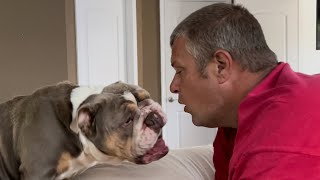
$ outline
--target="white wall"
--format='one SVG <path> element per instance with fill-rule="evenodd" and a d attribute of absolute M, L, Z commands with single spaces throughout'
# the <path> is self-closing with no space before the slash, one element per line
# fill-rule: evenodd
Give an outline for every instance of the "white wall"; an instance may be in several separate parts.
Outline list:
<path fill-rule="evenodd" d="M 299 14 L 299 67 L 299 71 L 305 73 L 309 74 L 320 73 L 320 50 L 316 51 L 316 0 L 300 0 L 299 3 Z"/>

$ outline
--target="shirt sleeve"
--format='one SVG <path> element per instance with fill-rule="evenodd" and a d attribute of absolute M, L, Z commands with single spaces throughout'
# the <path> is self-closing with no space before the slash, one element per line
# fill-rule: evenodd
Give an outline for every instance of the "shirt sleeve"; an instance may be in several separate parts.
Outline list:
<path fill-rule="evenodd" d="M 241 159 L 235 169 L 232 176 L 231 180 L 267 180 L 285 180 L 283 179 L 298 180 L 304 179 L 313 180 L 320 179 L 320 157 L 306 154 L 295 153 L 281 152 L 273 152 L 260 152 L 243 155 Z"/>

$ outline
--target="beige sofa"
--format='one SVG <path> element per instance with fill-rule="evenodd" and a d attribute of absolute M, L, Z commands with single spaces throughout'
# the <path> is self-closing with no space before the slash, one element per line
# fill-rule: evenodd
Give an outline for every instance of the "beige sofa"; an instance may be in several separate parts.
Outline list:
<path fill-rule="evenodd" d="M 213 152 L 212 145 L 207 145 L 205 146 L 201 146 L 171 150 L 169 152 L 165 157 L 159 160 L 147 165 L 137 165 L 127 162 L 126 162 L 119 166 L 97 166 L 90 169 L 74 179 L 79 180 L 121 180 L 125 179 L 132 180 L 214 180 L 214 168 L 212 162 L 212 158 Z"/>

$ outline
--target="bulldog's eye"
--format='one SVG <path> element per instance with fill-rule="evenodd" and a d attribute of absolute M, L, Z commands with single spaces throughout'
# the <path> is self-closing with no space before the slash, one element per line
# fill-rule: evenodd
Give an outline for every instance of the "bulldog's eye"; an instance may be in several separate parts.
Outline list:
<path fill-rule="evenodd" d="M 123 125 L 123 127 L 127 127 L 128 126 L 133 122 L 133 118 L 131 116 Z"/>

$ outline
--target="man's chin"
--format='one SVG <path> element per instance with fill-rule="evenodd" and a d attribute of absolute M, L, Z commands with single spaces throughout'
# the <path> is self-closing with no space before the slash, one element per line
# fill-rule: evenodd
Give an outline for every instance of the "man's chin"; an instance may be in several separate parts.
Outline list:
<path fill-rule="evenodd" d="M 202 127 L 207 127 L 207 122 L 202 116 L 202 118 L 196 115 L 197 114 L 192 114 L 192 122 L 195 126 Z"/>
<path fill-rule="evenodd" d="M 185 106 L 184 108 L 184 112 L 190 114 L 192 119 L 192 123 L 196 126 L 201 126 L 201 122 L 200 124 L 199 118 L 197 118 L 195 114 L 192 113 L 188 107 L 189 106 Z"/>
<path fill-rule="evenodd" d="M 200 123 L 197 119 L 193 118 L 192 119 L 192 123 L 196 126 L 203 126 L 202 123 Z"/>

